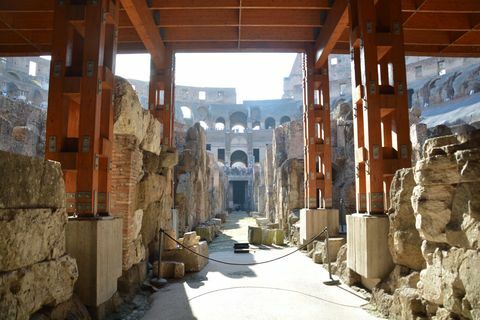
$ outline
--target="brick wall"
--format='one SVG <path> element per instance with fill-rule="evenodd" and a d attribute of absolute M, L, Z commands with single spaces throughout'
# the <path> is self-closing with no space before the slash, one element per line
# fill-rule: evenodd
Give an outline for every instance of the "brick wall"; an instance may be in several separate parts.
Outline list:
<path fill-rule="evenodd" d="M 112 175 L 111 211 L 114 216 L 123 218 L 123 258 L 124 270 L 129 268 L 129 261 L 131 256 L 136 254 L 134 251 L 135 247 L 131 245 L 136 239 L 134 218 L 136 198 L 136 186 L 138 181 L 142 174 L 142 167 L 143 155 L 139 147 L 138 139 L 132 135 L 120 135 L 116 134 L 114 137 L 112 163 Z"/>

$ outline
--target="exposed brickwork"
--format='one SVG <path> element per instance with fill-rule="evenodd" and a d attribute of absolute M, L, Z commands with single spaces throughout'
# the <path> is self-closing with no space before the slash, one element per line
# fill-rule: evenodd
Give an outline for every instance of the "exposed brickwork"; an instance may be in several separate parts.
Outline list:
<path fill-rule="evenodd" d="M 124 269 L 128 268 L 128 257 L 135 253 L 129 252 L 136 248 L 130 245 L 135 239 L 134 228 L 134 218 L 136 198 L 136 186 L 142 174 L 142 163 L 143 155 L 139 147 L 139 143 L 135 136 L 131 135 L 120 135 L 114 135 L 112 167 L 112 182 L 111 205 L 111 211 L 114 216 L 123 218 L 123 257 Z"/>

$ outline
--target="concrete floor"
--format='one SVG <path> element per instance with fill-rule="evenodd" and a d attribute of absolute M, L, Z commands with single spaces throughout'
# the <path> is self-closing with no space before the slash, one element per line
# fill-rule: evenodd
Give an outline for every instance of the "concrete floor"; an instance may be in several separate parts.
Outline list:
<path fill-rule="evenodd" d="M 219 319 L 342 319 L 379 319 L 361 308 L 366 302 L 345 286 L 327 286 L 322 283 L 328 279 L 327 271 L 300 252 L 275 262 L 253 266 L 233 266 L 210 262 L 202 272 L 189 275 L 180 282 L 171 282 L 152 296 L 152 304 L 143 319 L 164 319 L 169 320 L 206 319 L 210 320 Z M 277 248 L 269 247 L 259 248 L 248 254 L 233 254 L 232 243 L 246 241 L 248 225 L 254 223 L 253 219 L 247 217 L 245 213 L 232 213 L 225 225 L 224 234 L 212 242 L 210 257 L 231 262 L 258 262 L 268 260 L 291 252 L 294 248 Z"/>

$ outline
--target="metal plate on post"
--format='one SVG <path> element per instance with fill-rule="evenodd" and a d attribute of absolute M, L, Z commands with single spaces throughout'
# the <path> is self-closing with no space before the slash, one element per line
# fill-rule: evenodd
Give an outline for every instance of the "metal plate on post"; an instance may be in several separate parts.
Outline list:
<path fill-rule="evenodd" d="M 55 152 L 57 151 L 56 142 L 56 136 L 49 136 L 48 143 L 48 151 L 51 152 Z"/>
<path fill-rule="evenodd" d="M 91 141 L 90 136 L 83 136 L 82 141 L 82 152 L 87 153 L 90 151 L 90 143 Z"/>

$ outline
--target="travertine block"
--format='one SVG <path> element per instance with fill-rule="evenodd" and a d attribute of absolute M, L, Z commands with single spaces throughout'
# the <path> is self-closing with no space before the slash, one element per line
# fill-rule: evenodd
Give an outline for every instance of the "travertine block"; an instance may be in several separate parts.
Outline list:
<path fill-rule="evenodd" d="M 53 209 L 65 207 L 65 190 L 63 176 L 60 163 L 41 159 L 0 151 L 0 175 L 1 179 L 0 188 L 0 208 L 14 208 L 18 209 L 43 208 L 51 208 Z"/>
<path fill-rule="evenodd" d="M 0 272 L 9 271 L 27 266 L 41 261 L 55 259 L 65 254 L 65 226 L 67 222 L 67 216 L 64 208 L 56 210 L 54 209 L 0 209 L 0 228 L 1 232 L 0 241 Z"/>

